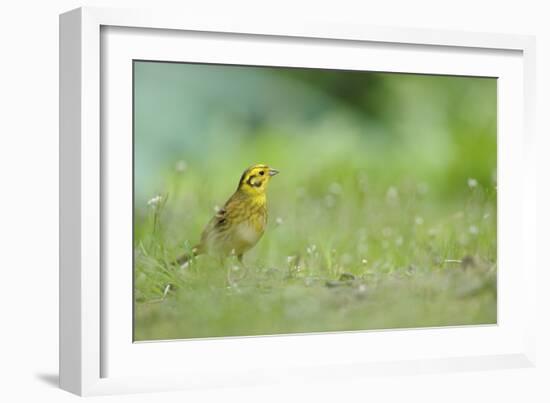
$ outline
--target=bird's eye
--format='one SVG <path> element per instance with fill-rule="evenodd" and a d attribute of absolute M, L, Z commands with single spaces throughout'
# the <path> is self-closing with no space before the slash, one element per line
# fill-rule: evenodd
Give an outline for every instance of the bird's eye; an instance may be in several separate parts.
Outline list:
<path fill-rule="evenodd" d="M 264 175 L 264 171 L 260 171 L 259 174 L 263 176 Z"/>

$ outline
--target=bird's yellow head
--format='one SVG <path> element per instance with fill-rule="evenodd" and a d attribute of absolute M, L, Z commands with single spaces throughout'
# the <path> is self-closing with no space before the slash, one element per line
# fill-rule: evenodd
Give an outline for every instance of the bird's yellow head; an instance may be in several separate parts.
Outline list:
<path fill-rule="evenodd" d="M 257 195 L 264 194 L 267 188 L 268 183 L 272 177 L 280 172 L 263 164 L 257 164 L 246 169 L 242 175 L 237 189 L 251 195 Z"/>

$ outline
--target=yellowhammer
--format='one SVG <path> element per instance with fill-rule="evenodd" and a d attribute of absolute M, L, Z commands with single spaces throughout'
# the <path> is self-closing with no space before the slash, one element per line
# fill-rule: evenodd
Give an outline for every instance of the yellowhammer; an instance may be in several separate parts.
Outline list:
<path fill-rule="evenodd" d="M 259 240 L 263 234 L 267 223 L 267 211 L 266 192 L 269 181 L 278 171 L 262 164 L 257 164 L 245 170 L 241 177 L 236 191 L 208 223 L 202 233 L 200 241 L 192 250 L 192 254 L 186 254 L 177 259 L 177 263 L 182 265 L 195 256 L 206 253 L 221 256 L 236 255 L 241 262 L 243 254 L 253 247 Z"/>

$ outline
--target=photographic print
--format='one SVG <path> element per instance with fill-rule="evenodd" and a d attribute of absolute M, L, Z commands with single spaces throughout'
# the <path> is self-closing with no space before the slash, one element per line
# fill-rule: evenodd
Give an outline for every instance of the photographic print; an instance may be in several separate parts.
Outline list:
<path fill-rule="evenodd" d="M 495 78 L 296 68 L 200 64 L 134 60 L 133 65 L 133 247 L 134 341 L 140 341 L 496 324 L 497 315 L 497 82 Z"/>

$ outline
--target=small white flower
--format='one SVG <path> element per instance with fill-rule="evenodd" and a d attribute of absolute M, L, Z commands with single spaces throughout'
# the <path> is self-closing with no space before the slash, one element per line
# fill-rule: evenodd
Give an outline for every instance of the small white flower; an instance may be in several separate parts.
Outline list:
<path fill-rule="evenodd" d="M 277 225 L 282 225 L 284 221 L 281 217 L 277 217 L 275 221 Z"/>
<path fill-rule="evenodd" d="M 469 178 L 467 182 L 467 183 L 470 188 L 474 188 L 477 187 L 478 183 L 477 180 L 473 178 Z"/>
<path fill-rule="evenodd" d="M 307 246 L 306 252 L 311 255 L 312 254 L 316 251 L 316 245 L 312 244 L 314 245 L 312 245 L 308 247 Z"/>
<path fill-rule="evenodd" d="M 185 160 L 180 160 L 176 162 L 175 166 L 175 170 L 180 173 L 186 171 L 188 166 Z"/>
<path fill-rule="evenodd" d="M 392 186 L 388 188 L 386 195 L 387 200 L 389 201 L 393 201 L 397 200 L 398 196 L 398 191 L 396 187 Z"/>
<path fill-rule="evenodd" d="M 161 201 L 162 200 L 162 196 L 158 195 L 150 199 L 147 203 L 148 206 L 154 207 L 158 205 Z"/>
<path fill-rule="evenodd" d="M 289 264 L 293 263 L 296 258 L 295 256 L 287 256 L 287 263 Z"/>
<path fill-rule="evenodd" d="M 358 178 L 358 186 L 360 191 L 364 193 L 366 193 L 368 190 L 368 181 L 366 176 L 364 175 L 363 175 Z"/>
<path fill-rule="evenodd" d="M 417 185 L 417 190 L 419 194 L 424 194 L 428 193 L 429 189 L 428 183 L 422 182 Z"/>
<path fill-rule="evenodd" d="M 334 207 L 334 206 L 336 202 L 335 197 L 331 194 L 327 194 L 325 197 L 324 202 L 326 206 L 326 207 L 330 208 Z"/>
<path fill-rule="evenodd" d="M 385 237 L 389 237 L 390 235 L 391 237 L 392 231 L 393 233 L 392 228 L 388 227 L 386 227 L 382 229 L 382 235 Z"/>
<path fill-rule="evenodd" d="M 363 263 L 361 264 L 367 264 L 368 262 L 369 261 L 365 258 L 363 258 L 361 262 Z"/>
<path fill-rule="evenodd" d="M 473 225 L 472 224 L 469 228 L 469 231 L 470 233 L 475 235 L 478 234 L 479 231 L 477 226 Z"/>
<path fill-rule="evenodd" d="M 330 184 L 329 188 L 329 192 L 336 195 L 340 195 L 342 192 L 342 188 L 340 184 L 336 182 L 334 182 Z"/>
<path fill-rule="evenodd" d="M 422 225 L 424 222 L 423 218 L 419 216 L 415 217 L 415 224 L 418 225 Z"/>

